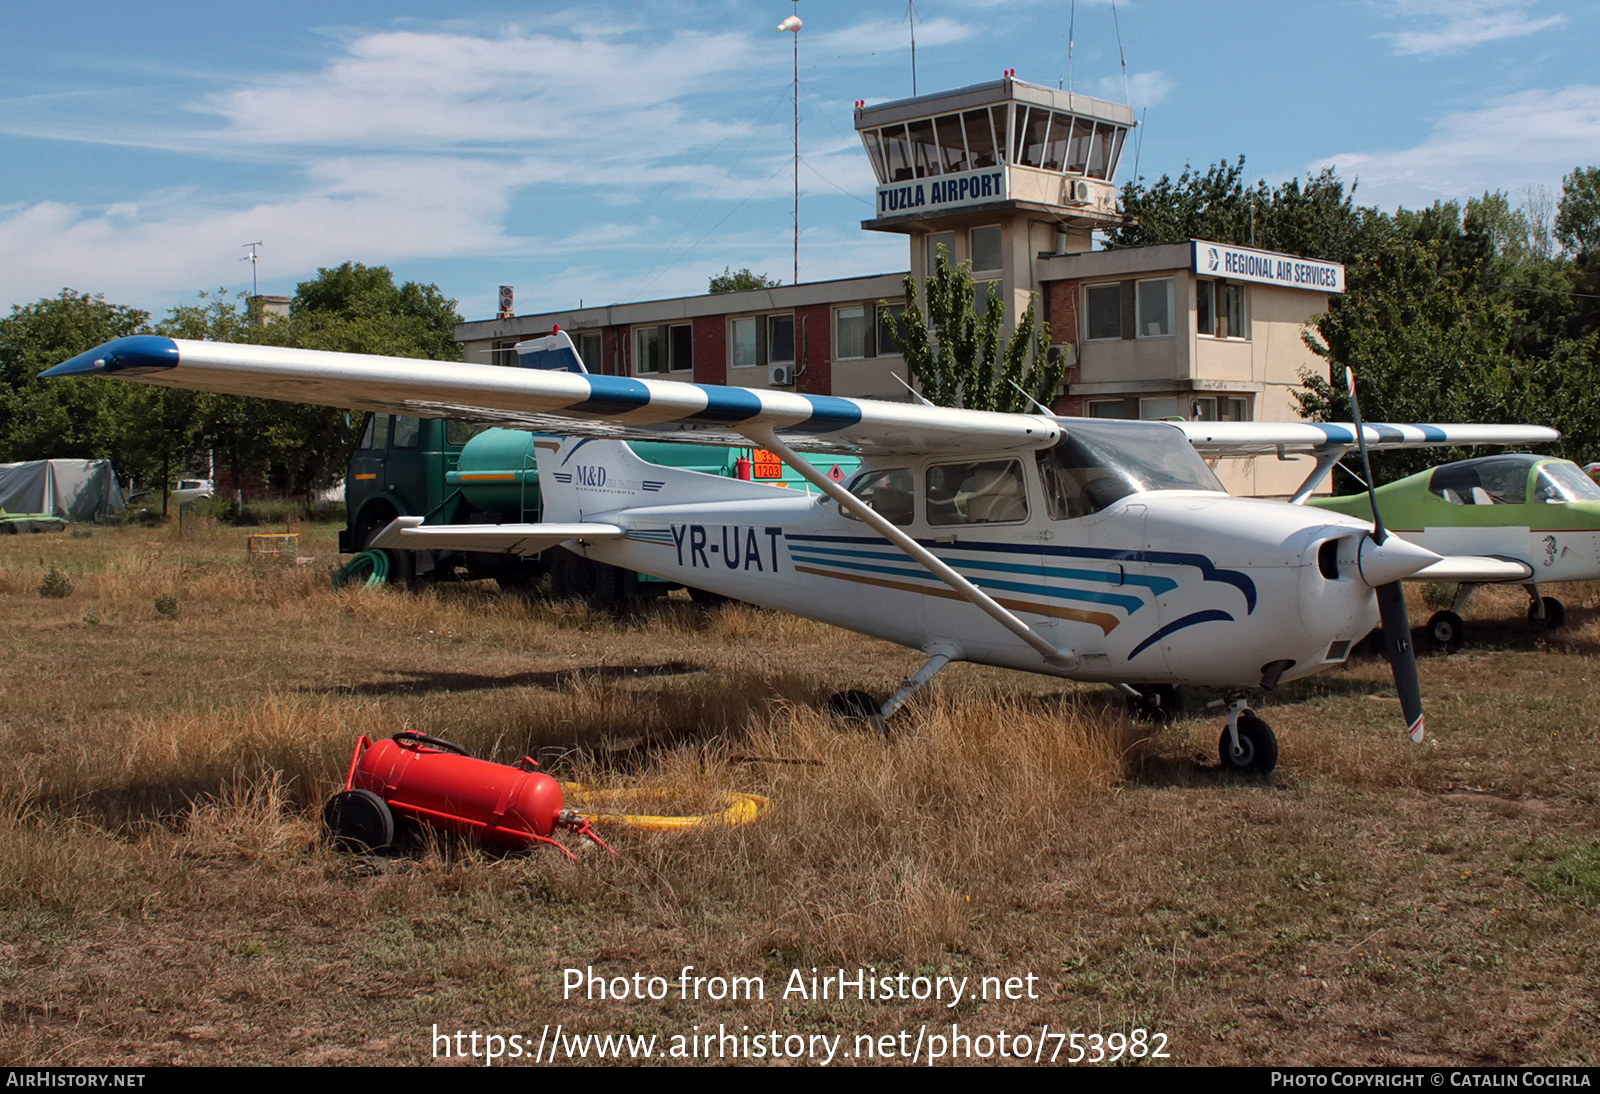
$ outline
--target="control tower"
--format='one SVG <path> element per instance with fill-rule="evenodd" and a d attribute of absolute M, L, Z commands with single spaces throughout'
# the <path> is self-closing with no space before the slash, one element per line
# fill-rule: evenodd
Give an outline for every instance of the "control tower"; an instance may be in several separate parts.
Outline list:
<path fill-rule="evenodd" d="M 999 81 L 856 109 L 854 121 L 878 180 L 874 218 L 861 222 L 864 229 L 903 233 L 910 237 L 910 269 L 920 278 L 933 271 L 937 249 L 943 245 L 953 264 L 969 262 L 981 299 L 997 292 L 1005 299 L 1007 332 L 1039 286 L 1034 265 L 1037 257 L 1090 251 L 1093 231 L 1120 225 L 1114 178 L 1129 130 L 1136 124 L 1133 108 L 1018 80 L 1009 74 Z"/>

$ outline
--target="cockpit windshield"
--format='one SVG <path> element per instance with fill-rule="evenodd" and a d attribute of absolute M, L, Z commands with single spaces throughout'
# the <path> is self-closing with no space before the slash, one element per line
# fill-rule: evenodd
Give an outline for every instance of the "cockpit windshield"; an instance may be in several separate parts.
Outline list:
<path fill-rule="evenodd" d="M 1541 503 L 1578 502 L 1589 502 L 1600 501 L 1600 487 L 1574 463 L 1552 461 L 1541 466 L 1535 482 L 1535 501 Z"/>
<path fill-rule="evenodd" d="M 1093 513 L 1134 492 L 1173 490 L 1226 491 L 1183 434 L 1168 425 L 1121 422 L 1116 425 L 1073 422 L 1057 444 L 1037 456 L 1051 518 L 1068 519 Z"/>

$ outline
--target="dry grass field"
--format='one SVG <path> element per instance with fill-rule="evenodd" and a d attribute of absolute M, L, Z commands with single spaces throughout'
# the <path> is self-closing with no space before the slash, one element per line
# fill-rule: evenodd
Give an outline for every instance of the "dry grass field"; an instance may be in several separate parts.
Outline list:
<path fill-rule="evenodd" d="M 1111 691 L 962 665 L 943 673 L 881 742 L 819 713 L 826 694 L 854 686 L 883 693 L 919 663 L 914 652 L 741 605 L 708 612 L 675 598 L 622 621 L 478 586 L 331 592 L 335 529 L 302 527 L 301 561 L 250 562 L 243 529 L 102 528 L 0 539 L 4 664 L 0 780 L 0 1063 L 9 1064 L 413 1063 L 437 1058 L 436 1030 L 520 1035 L 529 1055 L 542 1033 L 657 1035 L 659 1058 L 674 1038 L 713 1029 L 843 1039 L 835 1063 L 861 1062 L 857 1036 L 1024 1033 L 1067 1060 L 1060 1033 L 1162 1033 L 1169 1063 L 1594 1064 L 1600 1033 L 1600 620 L 1595 589 L 1565 588 L 1574 626 L 1550 639 L 1529 632 L 1520 589 L 1484 593 L 1469 615 L 1477 645 L 1420 662 L 1431 736 L 1423 748 L 1406 742 L 1383 662 L 1368 655 L 1269 697 L 1261 708 L 1283 745 L 1280 769 L 1264 782 L 1225 776 L 1215 757 L 1222 716 L 1201 710 L 1160 731 L 1129 720 Z M 501 854 L 424 832 L 381 858 L 342 855 L 320 839 L 320 805 L 342 780 L 355 738 L 404 729 L 445 736 L 502 763 L 530 753 L 563 779 L 661 789 L 692 810 L 723 788 L 759 792 L 774 803 L 759 823 L 670 834 L 603 828 L 617 852 Z M 962 1002 L 784 997 L 792 970 L 969 978 Z M 662 1001 L 563 998 L 566 968 L 672 982 Z M 679 999 L 682 966 L 698 975 L 763 977 L 764 1000 Z M 974 999 L 981 977 L 1029 978 L 1033 997 Z M 72 588 L 61 598 L 39 594 L 52 566 Z"/>

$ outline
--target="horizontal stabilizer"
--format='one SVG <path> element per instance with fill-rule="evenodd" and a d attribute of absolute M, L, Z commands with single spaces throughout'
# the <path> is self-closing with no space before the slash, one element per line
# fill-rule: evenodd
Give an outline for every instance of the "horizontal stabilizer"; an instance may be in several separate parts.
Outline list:
<path fill-rule="evenodd" d="M 621 539 L 625 531 L 614 525 L 591 523 L 546 524 L 542 523 L 468 525 L 423 525 L 423 517 L 405 516 L 397 518 L 379 532 L 368 544 L 375 548 L 410 550 L 457 550 L 530 556 L 567 541 L 578 539 L 589 541 Z"/>
<path fill-rule="evenodd" d="M 1526 581 L 1534 575 L 1534 568 L 1526 562 L 1498 556 L 1449 556 L 1415 573 L 1407 580 L 1420 581 L 1486 583 Z"/>

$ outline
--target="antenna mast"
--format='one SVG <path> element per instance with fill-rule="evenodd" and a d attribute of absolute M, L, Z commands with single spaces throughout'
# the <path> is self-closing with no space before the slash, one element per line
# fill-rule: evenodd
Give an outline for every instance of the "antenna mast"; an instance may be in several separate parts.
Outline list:
<path fill-rule="evenodd" d="M 794 223 L 794 250 L 793 283 L 798 285 L 798 250 L 800 227 L 798 210 L 799 202 L 799 194 L 798 91 L 798 37 L 803 23 L 797 15 L 791 15 L 776 27 L 779 33 L 787 31 L 793 33 L 794 78 L 793 91 L 794 113 L 793 117 L 794 179 L 793 217 Z"/>
<path fill-rule="evenodd" d="M 908 0 L 908 13 L 907 18 L 910 28 L 911 66 L 913 98 L 917 95 L 917 88 L 915 54 L 915 21 L 914 0 Z"/>
<path fill-rule="evenodd" d="M 258 296 L 257 264 L 258 256 L 256 249 L 262 245 L 262 240 L 240 245 L 249 248 L 249 254 L 240 260 L 250 262 L 252 266 L 252 296 Z"/>

